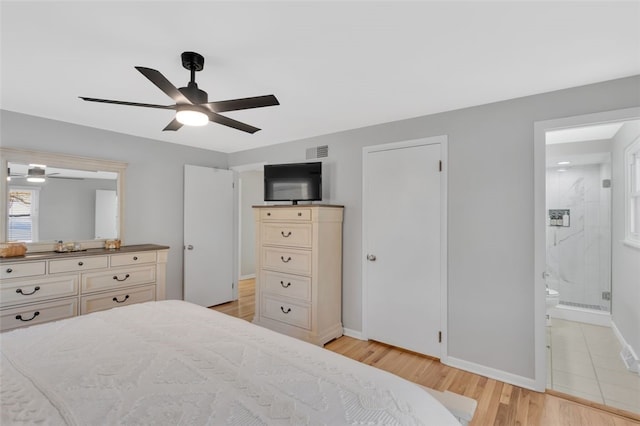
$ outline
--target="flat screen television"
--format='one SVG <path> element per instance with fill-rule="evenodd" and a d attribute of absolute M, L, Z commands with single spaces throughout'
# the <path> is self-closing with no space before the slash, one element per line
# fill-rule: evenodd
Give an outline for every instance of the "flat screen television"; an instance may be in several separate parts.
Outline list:
<path fill-rule="evenodd" d="M 301 201 L 318 201 L 322 200 L 322 162 L 309 162 L 307 163 L 273 164 L 264 166 L 264 201 L 291 201 L 294 205 Z"/>

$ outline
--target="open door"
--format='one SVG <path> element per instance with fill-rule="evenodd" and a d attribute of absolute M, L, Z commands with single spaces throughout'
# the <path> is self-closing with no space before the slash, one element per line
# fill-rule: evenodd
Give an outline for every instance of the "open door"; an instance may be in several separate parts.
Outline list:
<path fill-rule="evenodd" d="M 233 300 L 233 256 L 234 250 L 233 231 L 234 227 L 233 214 L 233 171 L 189 165 L 185 165 L 184 182 L 184 300 L 204 306 L 213 306 Z"/>

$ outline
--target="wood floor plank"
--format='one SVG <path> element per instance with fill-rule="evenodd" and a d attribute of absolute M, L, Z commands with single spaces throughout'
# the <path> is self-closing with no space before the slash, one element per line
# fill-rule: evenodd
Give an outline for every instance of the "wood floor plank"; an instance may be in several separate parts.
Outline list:
<path fill-rule="evenodd" d="M 393 373 L 419 384 L 441 391 L 447 390 L 470 397 L 478 401 L 478 407 L 470 425 L 541 426 L 640 426 L 639 421 L 600 409 L 596 407 L 562 398 L 554 394 L 536 392 L 444 365 L 437 360 L 374 341 L 365 341 L 343 336 L 325 345 L 325 348 L 353 359 Z M 211 308 L 224 313 L 251 321 L 255 310 L 255 290 L 254 279 L 239 281 L 239 300 Z"/>

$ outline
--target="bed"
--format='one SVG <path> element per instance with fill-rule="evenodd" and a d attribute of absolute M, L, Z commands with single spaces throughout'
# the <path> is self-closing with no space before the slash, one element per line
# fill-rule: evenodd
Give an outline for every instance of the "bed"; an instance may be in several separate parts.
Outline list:
<path fill-rule="evenodd" d="M 1 425 L 32 423 L 82 425 L 110 424 L 257 425 L 305 424 L 314 425 L 370 424 L 401 425 L 460 425 L 451 413 L 427 392 L 411 382 L 321 348 L 257 326 L 240 319 L 182 301 L 169 300 L 132 305 L 12 331 L 0 334 Z"/>

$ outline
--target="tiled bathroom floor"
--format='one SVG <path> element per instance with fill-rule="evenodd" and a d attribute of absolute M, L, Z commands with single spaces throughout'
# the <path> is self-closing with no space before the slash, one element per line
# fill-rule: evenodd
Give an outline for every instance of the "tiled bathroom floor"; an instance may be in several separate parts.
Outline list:
<path fill-rule="evenodd" d="M 640 375 L 627 370 L 620 356 L 621 347 L 611 328 L 553 318 L 551 326 L 547 327 L 548 365 L 547 384 L 548 388 L 610 406 L 640 414 Z"/>

